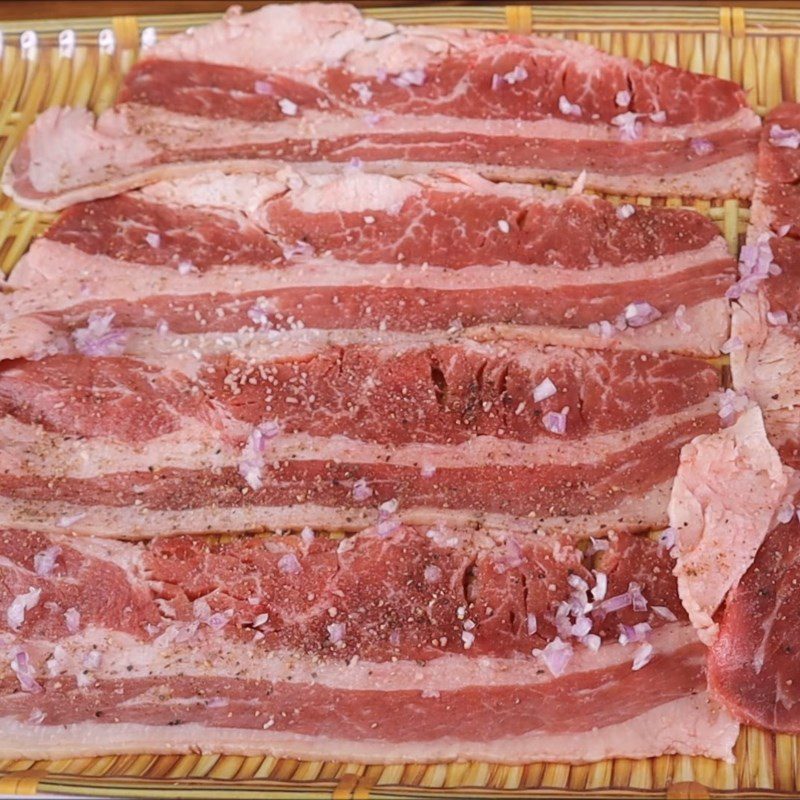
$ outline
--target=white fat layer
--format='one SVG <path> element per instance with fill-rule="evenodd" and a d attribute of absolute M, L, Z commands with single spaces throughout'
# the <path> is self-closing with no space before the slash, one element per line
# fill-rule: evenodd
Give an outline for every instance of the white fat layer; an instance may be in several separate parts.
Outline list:
<path fill-rule="evenodd" d="M 181 626 L 170 625 L 152 642 L 143 642 L 127 634 L 95 627 L 55 642 L 31 641 L 25 645 L 37 662 L 44 663 L 55 645 L 59 645 L 58 658 L 49 668 L 51 676 L 68 679 L 81 673 L 86 653 L 95 650 L 103 655 L 98 667 L 92 670 L 93 679 L 113 681 L 157 677 L 167 683 L 172 678 L 216 679 L 236 675 L 237 680 L 321 686 L 335 690 L 356 691 L 366 688 L 385 693 L 410 690 L 452 692 L 471 687 L 524 686 L 547 686 L 554 678 L 535 656 L 524 658 L 471 657 L 457 654 L 448 654 L 426 661 L 423 666 L 414 660 L 376 662 L 362 659 L 347 662 L 305 657 L 295 651 L 281 650 L 267 651 L 261 643 L 237 641 L 233 647 L 230 639 L 202 625 L 191 641 L 181 641 Z M 670 657 L 685 648 L 696 646 L 679 657 L 688 664 L 703 664 L 706 655 L 691 624 L 671 623 L 657 628 L 647 636 L 656 656 Z M 577 644 L 564 676 L 598 672 L 631 663 L 637 648 L 633 645 L 622 645 L 611 639 L 596 652 Z"/>
<path fill-rule="evenodd" d="M 199 274 L 181 275 L 176 269 L 117 261 L 106 256 L 87 254 L 59 242 L 43 239 L 37 241 L 12 273 L 9 283 L 18 290 L 1 298 L 0 311 L 5 318 L 41 310 L 55 310 L 91 300 L 113 299 L 123 296 L 132 301 L 159 294 L 194 295 L 221 292 L 269 291 L 292 287 L 334 286 L 351 287 L 369 286 L 431 288 L 454 291 L 530 286 L 555 289 L 575 286 L 589 289 L 596 285 L 619 284 L 679 273 L 729 258 L 724 244 L 719 238 L 697 250 L 674 256 L 665 256 L 619 266 L 598 263 L 590 270 L 512 263 L 489 268 L 485 265 L 470 266 L 457 270 L 425 265 L 367 264 L 337 260 L 325 255 L 278 269 L 266 268 L 262 265 L 218 265 Z M 45 299 L 39 289 L 43 281 L 51 282 L 53 291 Z M 22 292 L 26 287 L 34 291 Z"/>
<path fill-rule="evenodd" d="M 78 504 L 54 501 L 29 501 L 0 498 L 0 525 L 9 529 L 61 533 L 64 529 L 59 520 L 75 518 L 69 529 L 77 535 L 134 539 L 199 532 L 234 533 L 289 529 L 299 530 L 307 526 L 313 529 L 354 532 L 373 524 L 379 519 L 375 508 L 335 508 L 307 503 L 288 506 L 209 507 L 176 511 L 158 511 L 139 506 L 119 507 Z M 625 496 L 616 507 L 605 512 L 585 515 L 540 517 L 535 515 L 523 517 L 464 509 L 457 510 L 418 506 L 400 507 L 396 515 L 404 523 L 417 526 L 445 525 L 453 527 L 478 526 L 511 532 L 553 534 L 581 537 L 604 534 L 610 530 L 635 532 L 665 527 L 667 520 L 666 508 L 672 484 L 671 479 L 642 494 Z"/>
<path fill-rule="evenodd" d="M 512 764 L 540 761 L 589 762 L 618 757 L 643 758 L 673 753 L 732 760 L 732 749 L 738 736 L 739 725 L 703 691 L 691 696 L 663 704 L 625 721 L 582 733 L 555 734 L 550 731 L 534 731 L 521 736 L 496 738 L 489 741 L 473 741 L 465 735 L 422 741 L 383 741 L 376 739 L 334 739 L 269 730 L 217 729 L 195 723 L 173 726 L 151 726 L 128 723 L 111 724 L 94 721 L 63 726 L 31 725 L 11 717 L 0 718 L 0 758 L 46 759 L 132 753 L 221 753 L 369 763 L 426 763 L 450 761 L 485 761 Z"/>
<path fill-rule="evenodd" d="M 569 468 L 584 464 L 596 464 L 642 442 L 661 437 L 680 425 L 713 413 L 718 405 L 715 397 L 709 397 L 706 401 L 674 413 L 653 418 L 631 429 L 587 436 L 579 440 L 554 441 L 551 437 L 532 443 L 501 439 L 493 436 L 477 436 L 462 444 L 382 444 L 358 440 L 341 435 L 315 436 L 303 433 L 282 434 L 270 441 L 265 457 L 269 462 L 322 461 L 361 464 L 384 464 L 401 467 L 435 466 L 437 470 L 502 466 L 531 467 L 538 464 L 559 465 Z M 179 469 L 213 471 L 237 465 L 241 455 L 241 445 L 251 428 L 232 419 L 224 435 L 217 434 L 211 439 L 209 426 L 192 418 L 180 418 L 179 430 L 139 443 L 121 442 L 109 437 L 77 438 L 47 431 L 39 426 L 22 423 L 12 417 L 0 418 L 0 469 L 18 474 L 89 479 L 115 472 Z M 679 447 L 685 435 L 676 432 L 674 442 L 664 441 L 660 446 L 667 450 Z"/>
<path fill-rule="evenodd" d="M 329 211 L 346 213 L 350 212 L 385 211 L 391 214 L 399 212 L 404 202 L 410 197 L 419 194 L 422 187 L 412 181 L 404 181 L 390 176 L 373 173 L 350 174 L 312 185 L 294 192 L 292 199 L 294 207 L 302 213 L 314 214 Z"/>
<path fill-rule="evenodd" d="M 650 175 L 644 173 L 622 176 L 576 168 L 572 170 L 545 168 L 504 166 L 494 163 L 471 163 L 470 168 L 484 178 L 494 181 L 516 181 L 524 183 L 547 181 L 563 186 L 572 186 L 580 174 L 585 174 L 585 187 L 614 194 L 631 195 L 714 197 L 722 196 L 747 197 L 751 194 L 756 161 L 754 153 L 745 153 L 689 172 L 678 169 L 666 174 Z M 190 153 L 185 161 L 166 164 L 137 163 L 135 172 L 102 174 L 104 164 L 98 165 L 90 179 L 76 179 L 68 184 L 34 194 L 17 186 L 13 162 L 8 164 L 4 173 L 2 187 L 4 192 L 29 208 L 42 211 L 60 210 L 73 204 L 135 189 L 144 185 L 191 175 L 213 168 L 224 171 L 249 172 L 255 169 L 267 174 L 272 174 L 285 166 L 285 161 L 261 158 L 257 160 L 227 157 L 212 161 L 193 161 Z M 364 170 L 400 176 L 463 169 L 466 164 L 445 159 L 437 161 L 384 159 L 365 160 Z M 294 166 L 312 173 L 329 173 L 330 161 L 311 158 L 295 162 Z M 69 176 L 71 168 L 62 163 L 59 167 Z M 54 134 L 46 130 L 44 139 Z M 361 157 L 367 155 L 367 151 L 360 151 Z M 105 165 L 106 173 L 110 173 L 109 165 Z"/>
<path fill-rule="evenodd" d="M 617 125 L 599 123 L 591 125 L 549 116 L 537 120 L 468 118 L 439 114 L 422 115 L 406 114 L 386 114 L 377 121 L 369 121 L 365 116 L 339 115 L 324 111 L 306 109 L 302 116 L 288 116 L 279 121 L 259 122 L 226 119 L 218 120 L 174 112 L 163 108 L 130 103 L 122 107 L 129 120 L 130 136 L 136 137 L 135 130 L 146 130 L 150 141 L 162 141 L 185 149 L 189 158 L 194 147 L 230 146 L 232 139 L 238 146 L 265 144 L 302 139 L 335 139 L 361 135 L 386 134 L 417 134 L 423 131 L 494 136 L 507 136 L 512 133 L 522 139 L 535 139 L 604 142 L 620 142 L 620 131 Z M 647 126 L 640 140 L 655 142 L 672 142 L 711 136 L 718 132 L 734 129 L 748 130 L 759 126 L 758 117 L 749 109 L 741 109 L 727 119 L 698 122 L 677 126 Z M 204 137 L 199 141 L 197 135 L 201 130 Z"/>

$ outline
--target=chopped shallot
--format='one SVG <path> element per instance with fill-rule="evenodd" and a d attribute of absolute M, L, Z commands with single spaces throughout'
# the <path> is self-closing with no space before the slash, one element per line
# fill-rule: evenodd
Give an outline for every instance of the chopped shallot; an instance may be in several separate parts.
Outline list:
<path fill-rule="evenodd" d="M 294 575 L 298 574 L 302 571 L 302 567 L 298 559 L 294 553 L 286 553 L 278 561 L 278 567 L 279 571 L 285 574 L 289 574 Z"/>
<path fill-rule="evenodd" d="M 658 539 L 658 543 L 660 548 L 662 547 L 670 550 L 675 546 L 677 539 L 677 530 L 672 527 L 668 527 L 661 532 Z"/>
<path fill-rule="evenodd" d="M 604 572 L 594 571 L 595 579 L 595 585 L 591 593 L 593 602 L 597 603 L 604 600 L 607 592 L 607 576 Z"/>
<path fill-rule="evenodd" d="M 549 377 L 547 377 L 536 386 L 533 391 L 533 396 L 534 402 L 540 402 L 556 394 L 557 393 L 557 389 L 555 385 Z"/>
<path fill-rule="evenodd" d="M 788 315 L 786 311 L 776 311 L 778 312 L 768 311 L 767 314 L 767 320 L 770 325 L 776 326 L 780 326 L 788 324 Z"/>
<path fill-rule="evenodd" d="M 401 527 L 401 520 L 394 516 L 379 520 L 375 528 L 376 534 L 381 538 L 386 538 L 396 531 Z"/>
<path fill-rule="evenodd" d="M 756 292 L 760 283 L 772 275 L 780 274 L 780 267 L 774 263 L 770 241 L 774 235 L 770 233 L 761 233 L 755 243 L 743 245 L 740 251 L 739 264 L 739 280 L 726 290 L 726 297 L 730 299 L 738 299 L 743 294 Z"/>
<path fill-rule="evenodd" d="M 352 493 L 352 497 L 357 502 L 362 502 L 368 499 L 373 495 L 373 491 L 369 486 L 365 478 L 361 478 L 354 482 Z"/>
<path fill-rule="evenodd" d="M 649 623 L 644 622 L 633 625 L 620 625 L 620 631 L 619 642 L 623 645 L 644 641 L 652 629 Z"/>
<path fill-rule="evenodd" d="M 770 129 L 769 134 L 769 141 L 772 145 L 786 148 L 797 149 L 800 145 L 800 130 L 789 128 L 784 128 L 778 124 L 773 124 Z"/>
<path fill-rule="evenodd" d="M 25 619 L 26 612 L 33 609 L 38 605 L 41 594 L 41 590 L 37 588 L 31 587 L 28 592 L 21 594 L 15 596 L 8 608 L 6 613 L 7 623 L 12 630 L 19 630 Z"/>
<path fill-rule="evenodd" d="M 676 308 L 673 319 L 676 327 L 681 331 L 685 333 L 690 332 L 692 329 L 690 324 L 685 320 L 686 306 L 682 304 Z"/>
<path fill-rule="evenodd" d="M 624 319 L 628 326 L 633 327 L 640 327 L 661 318 L 661 313 L 649 303 L 645 301 L 631 302 L 624 310 Z"/>
<path fill-rule="evenodd" d="M 97 312 L 92 312 L 89 317 L 86 326 L 76 329 L 72 334 L 73 339 L 76 349 L 81 353 L 88 356 L 113 356 L 120 355 L 124 350 L 127 337 L 126 331 L 112 329 L 112 323 L 115 316 L 115 312 L 108 312 L 104 314 Z"/>
<path fill-rule="evenodd" d="M 723 427 L 727 427 L 733 424 L 737 418 L 739 413 L 745 410 L 749 404 L 749 399 L 746 394 L 737 392 L 731 389 L 726 389 L 719 394 L 719 401 L 720 405 L 718 414 L 722 422 Z"/>
<path fill-rule="evenodd" d="M 610 547 L 610 542 L 606 539 L 597 539 L 594 537 L 590 537 L 590 545 L 585 552 L 587 556 L 593 555 L 598 552 L 607 551 Z"/>
<path fill-rule="evenodd" d="M 379 518 L 385 519 L 398 511 L 399 504 L 397 499 L 393 498 L 382 503 L 378 506 Z"/>
<path fill-rule="evenodd" d="M 351 84 L 351 89 L 356 92 L 361 103 L 365 105 L 370 102 L 373 96 L 373 93 L 368 84 L 361 82 L 355 82 Z"/>
<path fill-rule="evenodd" d="M 795 512 L 794 506 L 790 503 L 785 503 L 778 511 L 776 515 L 776 519 L 778 523 L 785 524 L 789 522 L 793 519 Z"/>
<path fill-rule="evenodd" d="M 579 117 L 582 116 L 582 108 L 577 104 L 571 103 L 565 95 L 561 95 L 558 102 L 559 110 L 563 115 Z"/>
<path fill-rule="evenodd" d="M 736 335 L 731 337 L 721 345 L 720 349 L 723 354 L 729 354 L 744 348 L 744 343 L 738 335 Z"/>
<path fill-rule="evenodd" d="M 282 251 L 283 257 L 287 260 L 291 260 L 299 257 L 304 258 L 310 257 L 314 255 L 314 248 L 307 242 L 298 240 L 292 245 L 282 245 Z"/>
<path fill-rule="evenodd" d="M 642 593 L 640 585 L 635 582 L 631 582 L 628 587 L 628 593 L 631 598 L 631 602 L 632 606 L 635 611 L 646 611 L 649 604 Z"/>
<path fill-rule="evenodd" d="M 600 648 L 602 641 L 599 635 L 595 634 L 588 634 L 580 640 L 583 645 L 588 649 L 593 652 L 597 652 Z"/>
<path fill-rule="evenodd" d="M 67 629 L 70 634 L 76 634 L 80 628 L 81 614 L 76 608 L 72 607 L 65 611 L 64 616 Z"/>
<path fill-rule="evenodd" d="M 635 651 L 632 667 L 632 671 L 637 671 L 647 665 L 653 657 L 653 646 L 649 643 L 644 643 Z"/>
<path fill-rule="evenodd" d="M 668 621 L 672 622 L 677 621 L 677 617 L 668 607 L 664 606 L 651 606 L 651 610 L 659 617 Z"/>
<path fill-rule="evenodd" d="M 427 565 L 424 570 L 424 578 L 427 583 L 432 584 L 439 582 L 442 576 L 442 571 L 437 565 Z"/>
<path fill-rule="evenodd" d="M 569 406 L 562 408 L 561 412 L 549 411 L 544 414 L 542 418 L 542 422 L 545 429 L 552 433 L 559 435 L 565 435 L 567 426 L 567 417 L 569 410 Z"/>
<path fill-rule="evenodd" d="M 35 554 L 33 562 L 34 566 L 34 570 L 37 575 L 41 577 L 45 577 L 51 575 L 57 562 L 58 557 L 62 551 L 61 546 L 53 545 L 40 552 Z"/>
<path fill-rule="evenodd" d="M 615 98 L 615 104 L 619 107 L 623 108 L 627 108 L 630 104 L 632 98 L 631 96 L 631 92 L 627 90 L 621 90 L 616 93 Z"/>
<path fill-rule="evenodd" d="M 527 71 L 522 65 L 517 65 L 513 70 L 502 76 L 505 82 L 511 85 L 521 81 L 526 80 L 529 76 Z"/>
<path fill-rule="evenodd" d="M 628 607 L 631 605 L 632 601 L 630 594 L 627 592 L 622 594 L 614 596 L 603 601 L 600 607 L 604 613 L 610 613 L 618 611 Z"/>
<path fill-rule="evenodd" d="M 248 437 L 238 463 L 239 473 L 253 491 L 259 491 L 262 486 L 262 470 L 264 463 L 264 455 L 267 448 L 267 442 L 279 434 L 280 428 L 276 421 L 266 421 L 253 428 Z"/>
<path fill-rule="evenodd" d="M 627 203 L 617 207 L 616 211 L 616 215 L 620 220 L 624 220 L 629 218 L 634 214 L 636 210 L 634 205 Z"/>
<path fill-rule="evenodd" d="M 646 115 L 630 112 L 624 112 L 617 115 L 610 120 L 612 124 L 619 127 L 619 131 L 620 139 L 624 141 L 633 141 L 641 138 L 642 129 L 642 125 L 638 118 Z"/>
<path fill-rule="evenodd" d="M 401 71 L 397 77 L 391 79 L 396 86 L 403 88 L 407 88 L 413 86 L 423 86 L 426 80 L 426 72 L 422 69 L 408 69 Z"/>
<path fill-rule="evenodd" d="M 557 637 L 546 645 L 543 649 L 533 649 L 532 654 L 540 658 L 554 677 L 559 677 L 565 672 L 570 661 L 573 655 L 573 649 L 571 644 Z"/>
<path fill-rule="evenodd" d="M 21 687 L 22 691 L 30 693 L 38 693 L 42 691 L 42 687 L 37 683 L 34 677 L 35 673 L 27 653 L 24 649 L 18 649 L 11 659 L 11 669 L 15 674 Z"/>
<path fill-rule="evenodd" d="M 315 539 L 315 534 L 314 530 L 307 526 L 301 530 L 300 535 L 301 539 L 306 546 L 309 546 Z"/>
<path fill-rule="evenodd" d="M 346 624 L 335 622 L 327 625 L 327 629 L 330 641 L 334 646 L 344 642 L 344 639 L 346 631 Z"/>
<path fill-rule="evenodd" d="M 598 336 L 604 339 L 611 338 L 615 332 L 614 326 L 608 320 L 602 320 L 599 322 L 588 324 L 588 330 L 591 335 Z"/>
<path fill-rule="evenodd" d="M 713 142 L 706 138 L 694 137 L 689 140 L 689 144 L 690 148 L 695 155 L 702 156 L 709 155 L 715 151 L 715 146 Z"/>

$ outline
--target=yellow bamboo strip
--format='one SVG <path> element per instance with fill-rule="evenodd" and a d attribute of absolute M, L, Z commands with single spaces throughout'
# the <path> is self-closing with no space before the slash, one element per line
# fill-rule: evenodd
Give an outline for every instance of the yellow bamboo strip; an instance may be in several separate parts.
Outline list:
<path fill-rule="evenodd" d="M 650 791 L 685 797 L 708 796 L 709 790 L 733 791 L 742 786 L 760 792 L 775 788 L 793 795 L 800 787 L 800 764 L 797 738 L 746 730 L 737 745 L 737 764 L 673 756 L 637 761 L 619 759 L 590 765 L 540 764 L 508 766 L 477 763 L 371 766 L 257 757 L 205 755 L 127 756 L 36 763 L 31 761 L 0 762 L 0 791 L 33 791 L 48 774 L 46 786 L 79 793 L 89 784 L 103 795 L 181 796 L 177 781 L 193 781 L 209 797 L 234 797 L 235 787 L 254 784 L 268 797 L 335 796 L 350 798 L 420 796 L 430 791 L 448 790 L 472 797 L 479 793 L 522 792 L 531 797 L 558 791 L 595 794 L 615 788 L 616 795 Z M 374 16 L 406 23 L 466 25 L 527 32 L 533 30 L 562 38 L 575 38 L 614 53 L 648 61 L 655 59 L 742 82 L 762 111 L 800 94 L 800 13 L 762 9 L 642 8 L 632 20 L 629 7 L 595 6 L 590 15 L 584 7 L 512 7 L 434 7 L 375 9 Z M 43 107 L 65 103 L 98 111 L 111 105 L 120 80 L 136 59 L 142 28 L 152 25 L 162 34 L 210 20 L 212 15 L 185 15 L 173 18 L 127 17 L 114 19 L 2 24 L 8 36 L 0 64 L 0 167 L 25 127 Z M 0 267 L 8 271 L 52 216 L 22 211 L 5 199 L 0 202 Z M 735 199 L 718 203 L 669 198 L 656 204 L 692 207 L 719 223 L 731 251 L 735 253 L 749 217 L 749 208 Z M 30 27 L 43 32 L 36 58 L 24 60 L 12 36 Z M 56 33 L 65 27 L 75 28 L 79 43 L 70 59 L 56 54 Z M 102 27 L 114 31 L 116 43 L 113 53 L 98 53 L 97 36 Z M 653 203 L 651 198 L 611 198 L 615 202 Z"/>
<path fill-rule="evenodd" d="M 639 53 L 639 57 L 644 63 L 648 64 L 652 61 L 651 44 L 651 36 L 643 33 Z"/>
<path fill-rule="evenodd" d="M 763 36 L 752 37 L 754 56 L 754 66 L 756 74 L 754 79 L 757 91 L 757 103 L 760 105 L 765 105 L 767 88 L 766 86 L 768 74 L 767 53 L 767 39 Z"/>
<path fill-rule="evenodd" d="M 758 62 L 755 49 L 755 44 L 753 39 L 749 38 L 743 41 L 743 50 L 741 60 L 741 76 L 739 81 L 746 91 L 753 92 L 753 96 L 756 102 L 758 102 Z"/>
<path fill-rule="evenodd" d="M 796 99 L 794 79 L 796 64 L 797 38 L 789 36 L 782 36 L 779 40 L 779 45 L 780 49 L 777 57 L 781 66 L 781 92 L 780 97 L 776 98 L 776 103 L 784 99 L 791 100 Z"/>

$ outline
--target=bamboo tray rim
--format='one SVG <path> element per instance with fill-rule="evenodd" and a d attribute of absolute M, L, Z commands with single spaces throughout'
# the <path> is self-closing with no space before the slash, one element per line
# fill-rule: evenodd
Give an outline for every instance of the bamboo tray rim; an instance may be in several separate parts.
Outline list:
<path fill-rule="evenodd" d="M 374 766 L 255 757 L 209 755 L 157 756 L 107 756 L 51 762 L 0 762 L 0 794 L 32 794 L 37 791 L 85 796 L 232 798 L 237 797 L 304 798 L 320 797 L 354 798 L 470 797 L 738 797 L 797 797 L 800 786 L 800 742 L 792 737 L 769 735 L 744 728 L 736 750 L 745 769 L 738 777 L 747 787 L 723 790 L 695 782 L 717 761 L 670 755 L 636 762 L 624 759 L 577 766 L 556 763 L 507 766 L 485 763 Z M 757 74 L 752 88 L 763 92 L 761 68 L 769 55 L 768 44 L 794 42 L 798 88 L 800 84 L 800 7 L 789 9 L 770 8 L 757 3 L 743 7 L 671 6 L 635 7 L 613 3 L 593 6 L 562 5 L 402 6 L 360 9 L 370 16 L 410 24 L 436 24 L 575 36 L 590 35 L 607 49 L 650 36 L 690 37 L 693 41 L 719 47 L 728 41 L 732 58 L 747 59 Z M 101 29 L 115 31 L 121 66 L 130 66 L 143 29 L 151 27 L 165 34 L 220 18 L 220 13 L 77 17 L 37 20 L 0 21 L 0 33 L 18 73 L 18 104 L 8 104 L 0 91 L 0 137 L 8 136 L 30 121 L 38 107 L 28 102 L 40 64 L 59 70 L 63 65 L 45 57 L 60 30 L 75 30 L 79 46 L 91 52 Z M 0 197 L 0 266 L 10 266 L 53 216 L 15 209 Z M 748 223 L 748 209 L 736 200 L 717 203 L 699 201 L 693 206 L 719 224 L 733 250 Z M 27 31 L 36 31 L 42 48 L 35 56 L 20 60 L 16 37 Z M 662 776 L 658 788 L 636 788 L 640 766 Z M 109 81 L 111 59 L 105 59 L 100 79 Z M 680 198 L 669 198 L 666 205 L 682 206 Z M 11 250 L 1 251 L 6 239 L 12 241 Z M 771 788 L 781 781 L 792 789 Z M 565 785 L 577 774 L 574 788 Z M 103 105 L 94 99 L 93 109 Z M 637 198 L 644 205 L 650 198 Z"/>

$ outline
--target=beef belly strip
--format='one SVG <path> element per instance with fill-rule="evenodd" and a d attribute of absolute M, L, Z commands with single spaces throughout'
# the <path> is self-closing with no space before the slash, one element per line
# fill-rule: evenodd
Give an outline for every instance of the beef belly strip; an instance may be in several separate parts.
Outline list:
<path fill-rule="evenodd" d="M 236 332 L 249 327 L 266 330 L 364 328 L 410 332 L 467 329 L 476 337 L 523 336 L 533 342 L 589 347 L 628 347 L 716 356 L 729 335 L 729 306 L 724 294 L 734 282 L 736 267 L 715 224 L 694 211 L 614 205 L 600 198 L 520 185 L 493 184 L 468 171 L 402 179 L 354 171 L 338 176 L 301 176 L 284 171 L 269 176 L 207 172 L 191 178 L 156 184 L 141 191 L 79 205 L 64 213 L 14 269 L 9 282 L 14 289 L 0 301 L 0 355 L 10 358 L 51 352 L 61 338 L 96 315 L 114 314 L 117 326 L 168 329 L 177 333 Z"/>
<path fill-rule="evenodd" d="M 800 143 L 800 104 L 783 103 L 766 118 L 760 149 L 758 189 L 754 198 L 747 247 L 740 270 L 743 275 L 739 283 L 746 289 L 734 304 L 732 330 L 739 349 L 731 353 L 731 366 L 734 385 L 761 405 L 771 439 L 778 448 L 784 461 L 795 467 L 800 467 L 800 383 L 797 378 L 800 360 L 800 212 L 794 203 L 800 176 L 800 155 L 797 148 Z"/>
<path fill-rule="evenodd" d="M 680 603 L 667 550 L 650 538 L 616 534 L 594 544 L 594 557 L 566 541 L 436 527 L 430 530 L 401 526 L 386 534 L 371 528 L 340 542 L 306 531 L 299 535 L 220 539 L 192 536 L 162 538 L 139 544 L 8 530 L 0 535 L 0 756 L 42 758 L 134 752 L 222 752 L 377 762 L 477 759 L 516 763 L 534 760 L 586 761 L 615 756 L 643 757 L 671 751 L 728 758 L 739 727 L 705 692 L 705 653 Z"/>
<path fill-rule="evenodd" d="M 681 447 L 697 435 L 719 429 L 719 372 L 706 361 L 677 355 L 532 346 L 514 341 L 476 342 L 465 338 L 371 332 L 335 332 L 321 339 L 302 331 L 277 335 L 178 337 L 111 329 L 94 342 L 119 346 L 118 355 L 91 356 L 75 351 L 34 361 L 7 361 L 0 372 L 0 459 L 0 525 L 13 528 L 70 529 L 87 534 L 145 537 L 168 533 L 313 527 L 356 530 L 388 514 L 411 524 L 479 524 L 523 530 L 644 530 L 666 524 L 666 506 Z"/>
<path fill-rule="evenodd" d="M 658 64 L 649 65 L 605 54 L 577 42 L 500 33 L 399 26 L 363 17 L 349 4 L 270 5 L 247 15 L 232 9 L 224 19 L 168 39 L 147 50 L 124 80 L 116 105 L 96 119 L 86 110 L 54 108 L 40 115 L 11 159 L 4 176 L 4 190 L 26 207 L 50 211 L 215 165 L 235 169 L 291 162 L 312 170 L 355 160 L 371 171 L 404 174 L 467 164 L 491 179 L 571 183 L 584 171 L 587 186 L 621 194 L 711 196 L 749 196 L 752 191 L 759 121 L 738 84 Z"/>

